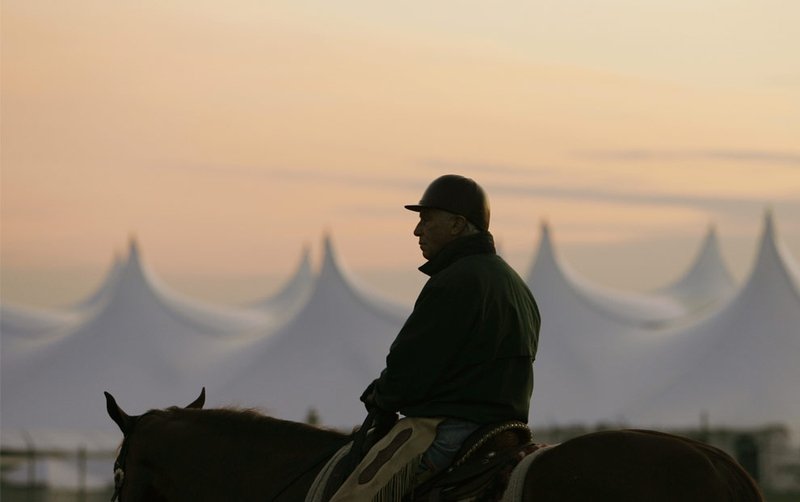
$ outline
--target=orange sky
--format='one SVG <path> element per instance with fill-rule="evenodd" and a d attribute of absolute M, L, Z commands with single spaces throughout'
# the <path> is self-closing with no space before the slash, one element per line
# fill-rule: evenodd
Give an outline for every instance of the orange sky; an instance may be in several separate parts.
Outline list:
<path fill-rule="evenodd" d="M 95 287 L 116 253 L 124 252 L 129 236 L 135 234 L 151 267 L 172 285 L 190 294 L 239 301 L 264 293 L 290 274 L 305 244 L 318 253 L 323 232 L 330 231 L 346 266 L 389 293 L 407 298 L 419 282 L 392 283 L 421 263 L 413 235 L 414 216 L 403 210 L 439 173 L 456 172 L 472 176 L 488 190 L 493 204 L 493 231 L 509 261 L 524 274 L 533 258 L 540 221 L 550 221 L 557 244 L 575 268 L 596 279 L 619 287 L 650 288 L 676 277 L 691 260 L 709 224 L 715 224 L 730 266 L 740 278 L 749 268 L 765 209 L 772 206 L 780 234 L 796 257 L 800 256 L 800 35 L 795 28 L 800 9 L 797 2 L 653 1 L 602 0 L 591 4 L 569 0 L 551 3 L 509 2 L 501 8 L 480 2 L 404 2 L 391 8 L 368 2 L 147 1 L 135 2 L 10 0 L 2 2 L 2 188 L 0 242 L 2 301 L 50 305 L 68 303 Z"/>

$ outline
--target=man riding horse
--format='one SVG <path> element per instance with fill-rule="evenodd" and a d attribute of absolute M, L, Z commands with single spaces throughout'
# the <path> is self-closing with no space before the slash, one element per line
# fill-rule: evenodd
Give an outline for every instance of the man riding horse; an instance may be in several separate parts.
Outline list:
<path fill-rule="evenodd" d="M 419 204 L 406 207 L 421 214 L 415 232 L 427 262 L 420 269 L 431 277 L 420 294 L 413 311 L 391 347 L 385 369 L 361 396 L 372 416 L 379 412 L 407 416 L 370 450 L 355 473 L 341 484 L 347 453 L 353 435 L 263 416 L 249 410 L 220 409 L 202 410 L 204 394 L 186 408 L 174 407 L 133 416 L 126 414 L 106 392 L 106 410 L 124 435 L 114 467 L 115 493 L 120 502 L 215 502 L 220 500 L 336 502 L 374 500 L 478 500 L 495 499 L 546 502 L 570 500 L 644 500 L 658 502 L 764 502 L 756 483 L 729 455 L 704 443 L 654 431 L 631 430 L 605 431 L 579 436 L 553 448 L 539 450 L 514 464 L 520 450 L 504 441 L 483 441 L 497 431 L 528 431 L 525 423 L 494 424 L 511 421 L 526 422 L 533 384 L 532 365 L 537 348 L 540 317 L 534 298 L 519 276 L 496 255 L 489 231 L 489 207 L 483 190 L 473 180 L 448 174 L 431 183 Z M 390 457 L 410 444 L 414 452 L 401 467 L 402 476 L 381 477 L 399 466 Z M 499 460 L 512 468 L 507 479 L 496 475 L 492 467 Z M 488 436 L 479 431 L 454 461 L 464 439 L 488 423 Z M 412 484 L 424 477 L 430 478 L 418 487 Z"/>
<path fill-rule="evenodd" d="M 527 422 L 533 385 L 533 363 L 537 349 L 541 316 L 532 293 L 517 273 L 497 254 L 489 228 L 490 214 L 489 202 L 483 189 L 474 180 L 458 175 L 444 175 L 432 181 L 418 204 L 404 206 L 420 215 L 414 232 L 426 262 L 418 269 L 430 277 L 418 296 L 413 310 L 391 346 L 384 371 L 366 389 L 361 397 L 370 413 L 393 414 L 398 412 L 406 417 L 438 417 L 433 441 L 423 454 L 416 473 L 418 478 L 428 478 L 448 467 L 467 437 L 483 425 L 511 421 Z"/>

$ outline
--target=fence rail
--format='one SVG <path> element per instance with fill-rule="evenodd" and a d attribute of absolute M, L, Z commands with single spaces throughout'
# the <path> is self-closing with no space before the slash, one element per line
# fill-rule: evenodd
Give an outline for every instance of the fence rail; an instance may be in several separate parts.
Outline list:
<path fill-rule="evenodd" d="M 39 462 L 52 459 L 64 461 L 74 461 L 76 475 L 74 488 L 69 490 L 75 493 L 75 500 L 82 502 L 88 501 L 90 491 L 106 490 L 106 487 L 90 487 L 88 481 L 90 460 L 107 460 L 110 466 L 116 455 L 116 450 L 90 450 L 85 447 L 76 448 L 0 448 L 0 468 L 3 475 L 2 481 L 6 491 L 10 490 L 9 486 L 14 486 L 16 491 L 26 491 L 29 495 L 19 500 L 44 500 L 39 496 L 35 496 L 34 493 L 52 489 L 46 480 L 38 478 L 37 467 Z M 11 470 L 25 469 L 22 479 L 18 477 L 12 482 L 6 478 L 6 473 Z M 111 479 L 109 466 L 109 485 Z"/>

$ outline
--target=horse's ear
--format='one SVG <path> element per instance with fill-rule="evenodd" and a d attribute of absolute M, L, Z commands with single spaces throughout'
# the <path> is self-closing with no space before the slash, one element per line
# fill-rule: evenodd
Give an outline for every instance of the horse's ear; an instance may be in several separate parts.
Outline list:
<path fill-rule="evenodd" d="M 124 435 L 126 435 L 130 429 L 132 422 L 132 418 L 128 415 L 119 407 L 114 398 L 110 393 L 104 392 L 106 399 L 106 403 L 107 411 L 112 420 L 117 424 Z"/>
<path fill-rule="evenodd" d="M 205 387 L 203 387 L 200 395 L 196 400 L 189 404 L 186 408 L 191 408 L 202 409 L 203 406 L 205 402 Z"/>

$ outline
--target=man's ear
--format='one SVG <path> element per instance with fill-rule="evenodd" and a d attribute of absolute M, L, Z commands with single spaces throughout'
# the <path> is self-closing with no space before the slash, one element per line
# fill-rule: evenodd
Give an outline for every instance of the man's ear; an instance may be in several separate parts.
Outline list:
<path fill-rule="evenodd" d="M 453 235 L 460 235 L 466 230 L 467 222 L 466 218 L 462 216 L 458 215 L 454 215 L 451 226 L 451 231 Z"/>

